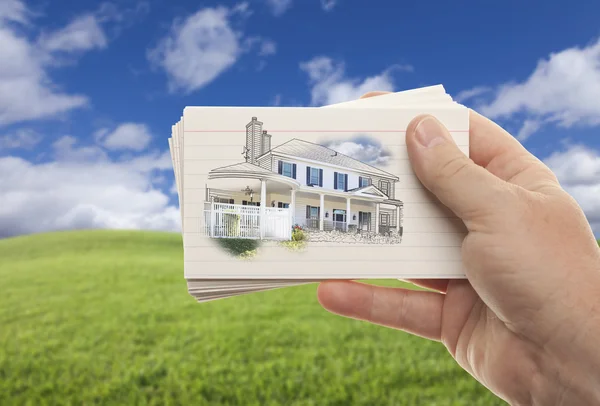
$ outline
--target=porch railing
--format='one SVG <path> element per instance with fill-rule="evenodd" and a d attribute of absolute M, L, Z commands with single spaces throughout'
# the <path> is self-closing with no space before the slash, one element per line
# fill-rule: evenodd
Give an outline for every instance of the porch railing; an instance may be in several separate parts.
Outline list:
<path fill-rule="evenodd" d="M 374 227 L 369 223 L 350 223 L 346 229 L 346 222 L 324 219 L 323 224 L 323 231 L 333 231 L 333 230 L 352 233 L 367 233 L 374 232 Z M 320 219 L 316 218 L 308 218 L 304 220 L 306 229 L 319 230 L 320 228 Z M 379 234 L 388 235 L 399 232 L 396 226 L 384 225 L 379 224 Z"/>
<path fill-rule="evenodd" d="M 204 234 L 213 238 L 226 238 L 257 239 L 261 238 L 261 222 L 264 227 L 263 234 L 264 238 L 283 240 L 287 240 L 291 238 L 291 218 L 289 209 L 272 208 L 268 207 L 264 208 L 264 219 L 261 221 L 261 208 L 257 206 L 250 206 L 220 203 L 206 204 L 204 212 Z"/>
<path fill-rule="evenodd" d="M 242 238 L 253 239 L 260 238 L 260 208 L 255 206 L 248 206 L 219 203 L 213 203 L 208 210 L 204 210 L 204 229 L 205 235 L 215 238 Z"/>

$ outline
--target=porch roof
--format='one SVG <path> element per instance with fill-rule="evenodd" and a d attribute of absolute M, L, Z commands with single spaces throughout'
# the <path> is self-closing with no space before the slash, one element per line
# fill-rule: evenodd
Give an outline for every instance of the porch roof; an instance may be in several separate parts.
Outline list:
<path fill-rule="evenodd" d="M 397 206 L 403 206 L 403 202 L 399 200 L 393 199 L 386 199 L 388 200 L 384 200 L 383 203 L 392 205 Z"/>
<path fill-rule="evenodd" d="M 261 179 L 275 181 L 289 185 L 293 189 L 297 189 L 300 187 L 300 183 L 296 180 L 289 177 L 283 176 L 254 164 L 243 162 L 240 163 L 214 169 L 209 172 L 208 177 L 210 179 L 237 178 Z"/>
<path fill-rule="evenodd" d="M 305 192 L 317 194 L 322 194 L 328 196 L 343 198 L 348 198 L 358 200 L 364 200 L 376 202 L 385 202 L 388 198 L 385 194 L 381 193 L 380 195 L 364 193 L 363 192 L 364 187 L 359 190 L 347 191 L 348 192 L 328 189 L 324 189 L 316 187 L 305 186 L 301 186 L 299 190 L 301 192 Z"/>

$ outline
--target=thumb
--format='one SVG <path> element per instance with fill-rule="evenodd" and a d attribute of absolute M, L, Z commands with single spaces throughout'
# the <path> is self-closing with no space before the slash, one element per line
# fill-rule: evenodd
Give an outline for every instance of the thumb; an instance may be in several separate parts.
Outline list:
<path fill-rule="evenodd" d="M 503 181 L 472 161 L 464 152 L 460 150 L 447 129 L 434 117 L 430 115 L 421 115 L 412 120 L 407 129 L 406 140 L 409 157 L 415 173 L 424 186 L 434 194 L 439 200 L 459 217 L 465 221 L 473 220 L 487 213 L 490 214 L 506 202 L 508 185 Z"/>

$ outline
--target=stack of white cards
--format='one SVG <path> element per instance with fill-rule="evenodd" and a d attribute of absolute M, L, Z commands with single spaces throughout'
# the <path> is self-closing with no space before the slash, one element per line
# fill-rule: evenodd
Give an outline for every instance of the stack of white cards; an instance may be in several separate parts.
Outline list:
<path fill-rule="evenodd" d="M 460 246 L 466 234 L 465 224 L 423 187 L 414 173 L 408 158 L 405 138 L 407 125 L 419 114 L 432 114 L 444 124 L 462 151 L 469 155 L 469 110 L 452 100 L 441 85 L 437 85 L 318 108 L 286 107 L 186 107 L 179 122 L 172 127 L 172 136 L 169 140 L 181 212 L 184 253 L 184 272 L 190 294 L 200 301 L 204 301 L 329 279 L 353 279 L 464 278 Z"/>

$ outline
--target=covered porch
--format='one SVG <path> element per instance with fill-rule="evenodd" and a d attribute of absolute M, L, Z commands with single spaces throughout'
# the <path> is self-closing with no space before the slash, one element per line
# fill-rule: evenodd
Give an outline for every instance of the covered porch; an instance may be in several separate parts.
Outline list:
<path fill-rule="evenodd" d="M 401 201 L 390 199 L 375 187 L 368 187 L 349 193 L 303 187 L 296 191 L 299 204 L 296 211 L 295 223 L 304 226 L 307 230 L 330 231 L 335 231 L 351 233 L 367 233 L 380 234 L 401 233 L 402 229 L 400 225 L 403 205 Z"/>
<path fill-rule="evenodd" d="M 213 238 L 229 238 L 283 240 L 290 240 L 294 222 L 295 192 L 301 185 L 295 180 L 272 172 L 253 164 L 243 163 L 213 170 L 209 174 L 209 181 L 206 187 L 206 194 L 203 223 L 204 234 Z M 270 201 L 270 197 L 275 194 L 287 196 L 291 204 L 277 206 Z"/>

